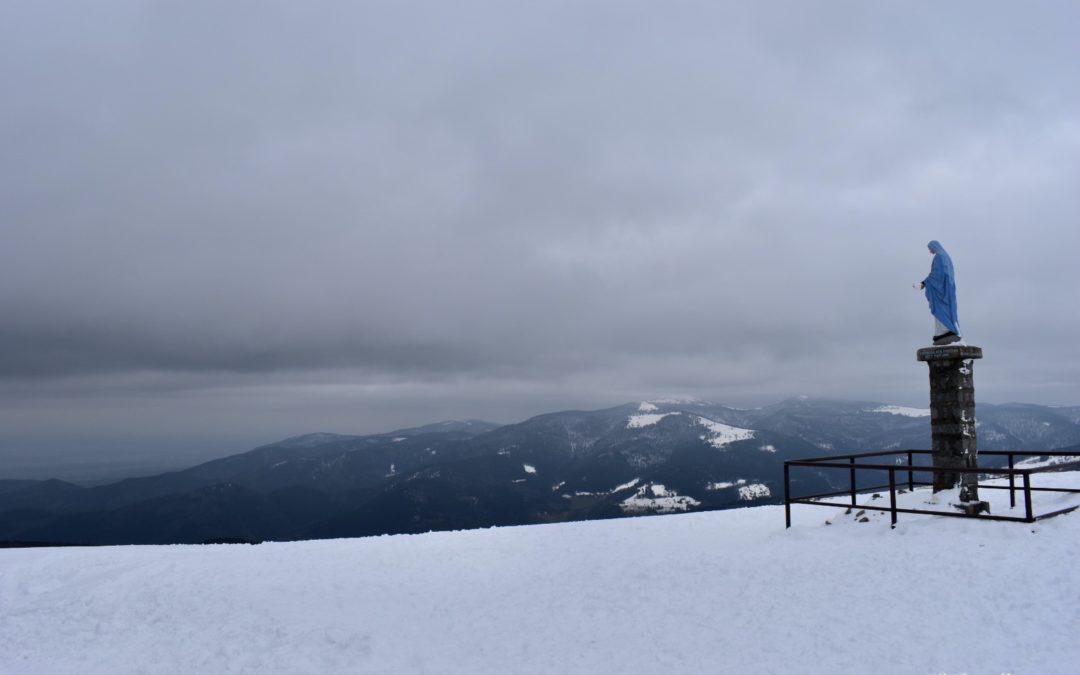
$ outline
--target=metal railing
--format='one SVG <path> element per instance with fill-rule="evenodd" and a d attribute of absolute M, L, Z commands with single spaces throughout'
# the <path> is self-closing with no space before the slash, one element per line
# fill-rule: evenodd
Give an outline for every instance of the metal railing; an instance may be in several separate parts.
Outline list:
<path fill-rule="evenodd" d="M 1032 492 L 1080 493 L 1080 489 L 1035 487 L 1031 483 L 1032 475 L 1043 473 L 1080 469 L 1080 458 L 1074 461 L 1035 467 L 1016 468 L 1016 457 L 1080 457 L 1077 452 L 1049 451 L 979 451 L 979 457 L 1007 457 L 1007 468 L 981 467 L 970 468 L 952 467 L 935 467 L 929 464 L 916 465 L 914 461 L 917 456 L 926 456 L 932 460 L 932 450 L 908 449 L 904 450 L 872 452 L 784 461 L 784 498 L 786 527 L 791 527 L 791 505 L 796 504 L 887 511 L 891 516 L 891 525 L 895 527 L 898 513 L 921 514 L 1029 523 L 1070 512 L 1080 507 L 1074 506 L 1045 513 L 1035 513 L 1032 502 Z M 917 475 L 927 473 L 976 474 L 980 477 L 1008 476 L 1009 486 L 979 484 L 979 489 L 997 489 L 1010 490 L 1010 508 L 1016 508 L 1017 492 L 1022 493 L 1025 516 L 1008 516 L 922 509 L 902 508 L 897 506 L 897 474 L 906 474 L 906 481 L 901 482 L 910 493 L 917 486 L 932 486 L 932 482 L 916 480 Z M 839 469 L 848 472 L 849 486 L 847 490 L 795 497 L 791 495 L 791 471 L 792 467 L 811 467 L 817 469 Z M 888 483 L 884 485 L 858 487 L 857 471 L 888 472 Z M 885 490 L 889 491 L 889 507 L 857 503 L 857 494 Z M 906 456 L 907 464 L 866 463 L 865 458 Z M 850 502 L 822 501 L 826 499 L 847 496 Z M 1018 477 L 1022 485 L 1017 487 Z"/>

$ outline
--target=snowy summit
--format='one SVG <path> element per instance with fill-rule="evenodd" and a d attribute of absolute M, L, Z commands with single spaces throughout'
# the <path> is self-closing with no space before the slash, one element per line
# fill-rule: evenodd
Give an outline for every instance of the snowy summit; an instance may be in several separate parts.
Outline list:
<path fill-rule="evenodd" d="M 1080 657 L 1075 631 L 1080 622 L 1080 574 L 1070 562 L 1080 558 L 1080 512 L 1031 525 L 904 515 L 894 531 L 885 515 L 864 522 L 838 508 L 795 507 L 793 529 L 785 530 L 781 505 L 726 511 L 403 536 L 237 546 L 145 546 L 0 550 L 0 673 L 99 674 L 258 673 L 262 674 L 413 673 L 485 674 L 637 672 L 645 664 L 660 673 L 1038 673 L 1042 675 L 1073 673 Z M 1080 485 L 1080 472 L 1041 475 L 1040 482 Z M 989 491 L 995 513 L 1008 513 L 1007 492 Z M 668 496 L 663 486 L 652 485 L 653 499 Z M 1080 504 L 1078 494 L 1057 501 Z"/>
<path fill-rule="evenodd" d="M 628 420 L 627 424 L 627 428 L 640 428 L 654 425 L 664 418 L 670 416 L 682 414 L 678 412 L 670 412 L 672 413 L 652 414 L 640 414 L 631 416 Z"/>

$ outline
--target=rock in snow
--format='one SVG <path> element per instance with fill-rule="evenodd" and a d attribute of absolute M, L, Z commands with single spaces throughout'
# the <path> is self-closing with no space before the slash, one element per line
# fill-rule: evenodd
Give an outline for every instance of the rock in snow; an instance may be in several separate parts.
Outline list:
<path fill-rule="evenodd" d="M 1033 525 L 902 515 L 895 531 L 884 516 L 860 523 L 841 509 L 795 506 L 795 527 L 784 530 L 782 506 L 766 506 L 718 512 L 363 539 L 225 546 L 146 546 L 0 550 L 0 673 L 98 674 L 147 673 L 456 673 L 467 674 L 655 672 L 686 673 L 1073 673 L 1080 660 L 1080 568 L 1080 511 Z M 1080 485 L 1080 472 L 1037 476 L 1037 484 Z M 995 514 L 1008 513 L 1007 491 L 988 490 Z M 1080 504 L 1080 496 L 1039 495 L 1057 504 Z M 905 498 L 926 500 L 926 494 L 908 493 Z"/>

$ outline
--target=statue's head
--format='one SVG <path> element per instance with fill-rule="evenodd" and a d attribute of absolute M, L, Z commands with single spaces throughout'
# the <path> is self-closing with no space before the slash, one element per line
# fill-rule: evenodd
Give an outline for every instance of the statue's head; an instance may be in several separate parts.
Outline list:
<path fill-rule="evenodd" d="M 944 253 L 944 248 L 937 240 L 933 240 L 928 243 L 928 251 L 932 254 Z"/>

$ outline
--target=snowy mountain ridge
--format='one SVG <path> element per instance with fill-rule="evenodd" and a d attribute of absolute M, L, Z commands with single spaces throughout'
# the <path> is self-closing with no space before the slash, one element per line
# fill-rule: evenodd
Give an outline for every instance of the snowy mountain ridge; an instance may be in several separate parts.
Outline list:
<path fill-rule="evenodd" d="M 930 427 L 924 410 L 864 401 L 845 402 L 801 397 L 756 409 L 742 410 L 703 401 L 651 399 L 600 410 L 551 413 L 503 426 L 472 420 L 440 423 L 367 436 L 308 434 L 180 471 L 87 488 L 60 481 L 6 481 L 0 484 L 0 541 L 101 544 L 140 543 L 197 543 L 213 540 L 265 541 L 357 536 L 605 518 L 686 510 L 713 510 L 776 502 L 782 493 L 782 467 L 785 460 L 870 450 L 930 447 Z M 1013 404 L 978 406 L 978 439 L 982 449 L 1055 449 L 1080 445 L 1080 425 L 1072 420 L 1075 409 Z M 798 476 L 807 492 L 833 489 L 828 475 L 807 470 Z"/>

